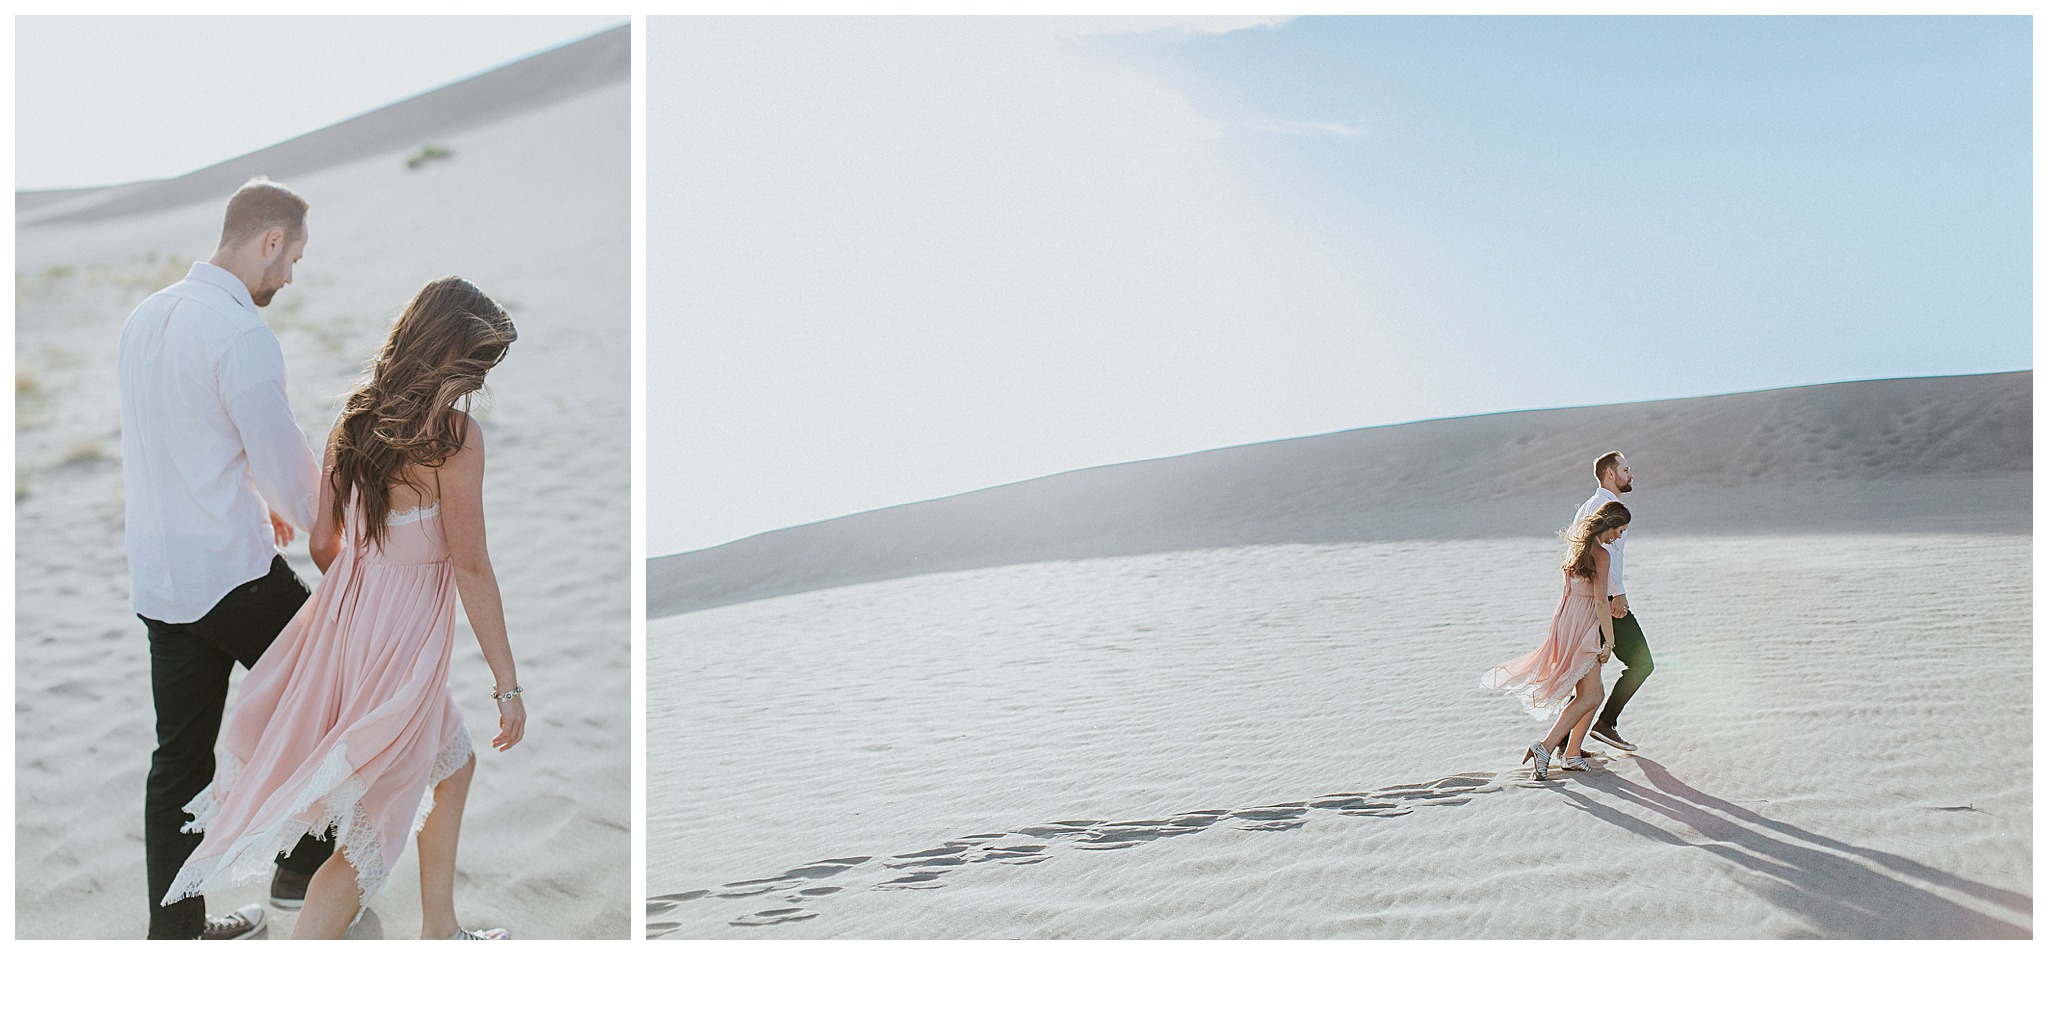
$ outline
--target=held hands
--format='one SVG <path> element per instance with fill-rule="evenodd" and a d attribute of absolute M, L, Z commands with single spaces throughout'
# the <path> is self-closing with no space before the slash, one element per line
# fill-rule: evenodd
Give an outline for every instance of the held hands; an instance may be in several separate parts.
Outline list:
<path fill-rule="evenodd" d="M 275 539 L 275 543 L 278 548 L 287 548 L 295 537 L 295 531 L 291 524 L 279 517 L 275 511 L 271 511 L 268 516 L 272 526 Z"/>
<path fill-rule="evenodd" d="M 1629 614 L 1628 603 L 1625 594 L 1610 596 L 1610 606 L 1611 618 L 1617 619 L 1624 618 Z"/>
<path fill-rule="evenodd" d="M 508 750 L 523 739 L 526 716 L 523 704 L 523 697 L 513 696 L 508 699 L 495 701 L 498 707 L 500 720 L 500 730 L 490 743 L 495 750 L 503 752 Z"/>

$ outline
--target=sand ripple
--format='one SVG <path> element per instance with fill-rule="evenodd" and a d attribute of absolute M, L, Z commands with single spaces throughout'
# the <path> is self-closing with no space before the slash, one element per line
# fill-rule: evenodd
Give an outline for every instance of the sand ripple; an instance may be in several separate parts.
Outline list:
<path fill-rule="evenodd" d="M 1595 746 L 1597 771 L 1535 783 L 1515 759 L 1535 731 L 1514 705 L 1477 689 L 1479 669 L 1534 642 L 1557 596 L 1548 544 L 1511 540 L 1253 547 L 1001 567 L 805 593 L 649 623 L 649 935 L 667 937 L 2009 937 L 2031 935 L 2030 540 L 2024 536 L 1816 535 L 1757 538 L 1666 537 L 1632 538 L 1631 578 L 1659 666 L 1623 722 L 1644 749 L 1635 757 Z M 1952 586 L 1955 563 L 1971 567 L 1967 594 Z"/>

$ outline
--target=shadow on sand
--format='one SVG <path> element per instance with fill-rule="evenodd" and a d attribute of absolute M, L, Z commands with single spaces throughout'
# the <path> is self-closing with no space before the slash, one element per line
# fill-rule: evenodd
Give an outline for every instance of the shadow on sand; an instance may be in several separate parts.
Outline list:
<path fill-rule="evenodd" d="M 647 898 L 647 936 L 658 939 L 682 927 L 673 914 L 696 901 L 748 900 L 757 908 L 728 920 L 731 927 L 770 926 L 818 918 L 820 901 L 850 890 L 938 889 L 951 873 L 979 865 L 1020 866 L 1041 863 L 1065 852 L 1118 850 L 1219 827 L 1270 833 L 1298 829 L 1312 818 L 1395 818 L 1423 808 L 1463 807 L 1482 795 L 1529 789 L 1555 791 L 1601 820 L 1657 842 L 1700 850 L 1748 871 L 1757 890 L 1810 925 L 1795 938 L 2030 938 L 2031 897 L 1960 877 L 1899 856 L 1843 843 L 1751 811 L 1686 785 L 1653 759 L 1634 757 L 1649 783 L 1647 787 L 1613 771 L 1563 774 L 1541 783 L 1523 771 L 1463 773 L 1361 793 L 1342 793 L 1242 810 L 1204 809 L 1156 819 L 1113 821 L 1076 819 L 962 837 L 906 854 L 826 858 L 766 876 Z M 2029 925 L 2019 925 L 1958 903 L 1933 887 L 2004 909 Z M 1683 826 L 1706 839 L 1699 843 L 1657 823 L 1660 818 Z"/>
<path fill-rule="evenodd" d="M 1737 878 L 1808 923 L 1809 930 L 1785 938 L 1922 939 L 1982 939 L 2031 938 L 2031 896 L 1963 878 L 1894 854 L 1845 843 L 1772 818 L 1701 791 L 1676 778 L 1658 762 L 1638 755 L 1631 760 L 1643 770 L 1648 787 L 1613 772 L 1594 773 L 1563 795 L 1603 821 L 1660 843 L 1700 850 L 1749 871 Z M 1939 890 L 2001 908 L 2029 924 L 2022 926 L 1957 902 Z M 1676 822 L 1706 839 L 1697 843 L 1658 824 L 1659 819 Z M 1617 799 L 1618 804 L 1593 799 L 1595 792 Z"/>

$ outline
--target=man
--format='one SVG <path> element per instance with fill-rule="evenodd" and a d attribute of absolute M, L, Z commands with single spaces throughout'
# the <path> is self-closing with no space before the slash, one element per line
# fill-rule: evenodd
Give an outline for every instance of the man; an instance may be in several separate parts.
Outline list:
<path fill-rule="evenodd" d="M 265 924 L 260 903 L 209 920 L 201 896 L 159 906 L 199 836 L 184 832 L 184 806 L 211 782 L 232 664 L 254 664 L 310 594 L 276 550 L 313 524 L 320 466 L 288 407 L 281 346 L 256 311 L 293 280 L 293 266 L 305 249 L 307 201 L 282 185 L 257 177 L 230 197 L 218 250 L 180 280 L 142 301 L 123 327 L 119 357 L 123 466 L 132 609 L 148 630 L 157 737 L 146 788 L 144 833 L 150 903 L 150 939 L 246 939 L 262 934 Z M 280 907 L 298 907 L 310 876 L 333 850 L 332 839 L 304 838 L 289 857 L 279 857 L 270 897 Z"/>
<path fill-rule="evenodd" d="M 1604 546 L 1611 556 L 1608 583 L 1610 610 L 1614 620 L 1614 657 L 1625 666 L 1588 734 L 1613 748 L 1633 752 L 1638 747 L 1621 737 L 1616 727 L 1621 711 L 1654 668 L 1652 658 L 1641 628 L 1630 607 L 1624 584 L 1624 548 L 1627 535 L 1626 529 L 1612 544 Z M 1622 452 L 1609 451 L 1595 461 L 1596 491 L 1578 510 L 1574 522 L 1632 490 L 1632 473 Z"/>

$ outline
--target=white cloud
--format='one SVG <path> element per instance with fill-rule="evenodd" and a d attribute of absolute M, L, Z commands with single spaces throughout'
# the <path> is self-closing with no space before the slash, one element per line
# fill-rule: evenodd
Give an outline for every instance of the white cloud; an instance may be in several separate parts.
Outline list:
<path fill-rule="evenodd" d="M 1282 27 L 1293 20 L 1292 16 L 1110 16 L 1073 19 L 1073 34 L 1101 35 L 1155 32 L 1178 32 L 1191 35 L 1221 35 L 1254 28 L 1270 29 Z"/>
<path fill-rule="evenodd" d="M 1342 137 L 1360 137 L 1367 131 L 1362 124 L 1346 124 L 1327 122 L 1269 122 L 1246 124 L 1246 129 L 1267 134 L 1298 136 L 1309 135 L 1324 135 Z"/>

